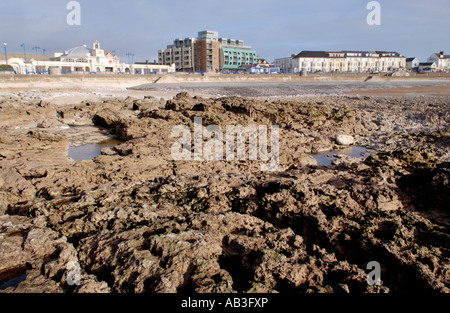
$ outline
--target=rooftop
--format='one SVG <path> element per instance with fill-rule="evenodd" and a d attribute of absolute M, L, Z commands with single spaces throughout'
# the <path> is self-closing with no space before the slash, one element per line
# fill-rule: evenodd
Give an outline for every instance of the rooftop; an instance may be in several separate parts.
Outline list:
<path fill-rule="evenodd" d="M 75 47 L 65 52 L 61 57 L 72 58 L 79 58 L 90 57 L 92 54 L 92 50 L 86 47 L 88 46 L 84 45 L 82 46 Z"/>
<path fill-rule="evenodd" d="M 36 54 L 29 52 L 31 53 L 27 53 L 26 56 L 27 62 L 29 62 L 32 60 L 30 59 L 36 60 L 36 58 L 40 61 L 47 61 L 50 59 L 46 56 L 41 54 L 36 55 Z M 24 60 L 24 54 L 22 53 L 7 53 L 8 57 L 8 59 L 16 58 Z M 2 52 L 0 55 L 0 60 L 5 60 L 5 56 Z"/>
<path fill-rule="evenodd" d="M 372 51 L 339 51 L 341 52 L 333 51 L 329 52 L 325 51 L 303 51 L 298 54 L 291 57 L 294 58 L 328 58 L 332 57 L 334 58 L 338 57 L 342 57 L 343 53 L 347 57 L 359 57 L 363 58 L 376 57 L 403 57 L 399 53 L 395 52 L 383 51 L 370 52 Z"/>
<path fill-rule="evenodd" d="M 329 54 L 327 52 L 323 51 L 303 51 L 301 52 L 295 56 L 293 57 L 296 58 L 328 58 L 329 56 Z"/>

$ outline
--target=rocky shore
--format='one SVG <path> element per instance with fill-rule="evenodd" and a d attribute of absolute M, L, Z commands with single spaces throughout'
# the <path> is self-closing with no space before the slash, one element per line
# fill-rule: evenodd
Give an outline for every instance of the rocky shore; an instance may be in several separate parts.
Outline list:
<path fill-rule="evenodd" d="M 138 97 L 107 97 L 61 104 L 17 91 L 0 97 L 0 292 L 161 292 L 290 292 L 294 293 L 450 292 L 450 105 L 450 97 L 328 95 L 286 98 L 200 97 L 183 92 L 170 99 L 156 98 L 151 95 Z M 203 125 L 279 125 L 279 166 L 276 172 L 260 172 L 260 160 L 252 161 L 175 161 L 171 154 L 173 127 L 183 124 L 193 130 L 195 117 L 202 117 Z M 348 144 L 373 150 L 375 154 L 355 159 L 343 156 L 331 166 L 319 165 L 313 154 L 346 148 Z M 110 138 L 120 139 L 121 144 L 103 149 L 94 159 L 76 162 L 67 155 L 69 147 L 98 142 Z M 368 285 L 366 265 L 372 261 L 381 264 L 381 285 Z"/>

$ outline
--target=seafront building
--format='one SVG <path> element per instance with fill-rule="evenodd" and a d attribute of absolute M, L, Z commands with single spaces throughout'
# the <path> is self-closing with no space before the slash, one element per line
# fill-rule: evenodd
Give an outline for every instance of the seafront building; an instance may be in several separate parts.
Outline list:
<path fill-rule="evenodd" d="M 445 55 L 444 51 L 440 51 L 442 52 L 432 54 L 429 58 L 428 58 L 426 63 L 435 63 L 436 67 L 436 71 L 446 71 L 450 70 L 450 55 Z"/>
<path fill-rule="evenodd" d="M 218 32 L 212 31 L 203 31 L 198 33 L 197 41 L 195 46 L 196 56 L 194 60 L 196 70 L 202 72 L 218 72 L 220 69 L 220 47 L 218 35 Z"/>
<path fill-rule="evenodd" d="M 419 69 L 420 60 L 418 58 L 414 57 L 410 58 L 407 58 L 406 61 L 406 70 L 409 71 L 418 71 Z"/>
<path fill-rule="evenodd" d="M 53 53 L 48 57 L 52 62 L 48 64 L 49 69 L 59 70 L 65 74 L 69 74 L 73 72 L 80 73 L 84 72 L 107 73 L 121 72 L 125 65 L 120 63 L 120 58 L 115 53 L 101 49 L 100 43 L 97 41 L 93 43 L 92 49 L 88 48 L 87 45 L 84 45 L 72 48 L 67 51 Z"/>
<path fill-rule="evenodd" d="M 431 62 L 421 62 L 423 63 L 419 63 L 418 71 L 421 72 L 436 72 L 438 68 L 436 64 L 437 63 Z"/>
<path fill-rule="evenodd" d="M 100 43 L 96 40 L 90 49 L 85 45 L 75 47 L 63 52 L 56 52 L 46 56 L 35 54 L 29 54 L 25 63 L 25 55 L 15 54 L 10 54 L 8 58 L 8 65 L 12 66 L 15 73 L 20 74 L 38 74 L 47 73 L 56 75 L 63 74 L 84 74 L 88 73 L 105 74 L 140 74 L 163 73 L 171 73 L 175 72 L 175 65 L 165 65 L 146 63 L 136 64 L 129 64 L 120 62 L 120 58 L 113 52 L 101 49 Z M 3 57 L 3 63 L 0 59 L 0 64 L 5 64 Z"/>
<path fill-rule="evenodd" d="M 166 49 L 162 49 L 158 51 L 158 63 L 165 65 L 170 65 L 174 64 L 176 69 L 179 71 L 191 72 L 195 71 L 194 65 L 195 53 L 195 46 L 196 38 L 184 38 L 186 39 L 178 38 L 180 39 L 175 39 L 173 44 L 166 47 Z"/>
<path fill-rule="evenodd" d="M 274 64 L 262 64 L 256 52 L 250 46 L 246 46 L 243 40 L 220 38 L 218 32 L 205 30 L 198 32 L 198 36 L 194 38 L 179 38 L 166 48 L 158 51 L 158 62 L 138 62 L 131 64 L 121 62 L 115 52 L 102 49 L 99 42 L 95 41 L 91 48 L 86 45 L 77 46 L 66 51 L 52 53 L 47 55 L 37 53 L 9 53 L 7 62 L 4 55 L 0 53 L 0 65 L 7 64 L 12 67 L 14 73 L 21 74 L 39 74 L 46 73 L 58 75 L 63 74 L 135 74 L 139 75 L 150 74 L 160 74 L 180 72 L 190 73 L 195 72 L 250 73 L 254 74 L 271 73 L 321 73 L 360 73 L 393 72 L 399 70 L 437 72 L 450 72 L 450 55 L 446 55 L 443 51 L 431 55 L 426 62 L 421 63 L 417 58 L 407 58 L 397 52 L 387 51 L 302 51 L 289 57 L 275 59 Z"/>
<path fill-rule="evenodd" d="M 244 41 L 224 38 L 219 38 L 218 32 L 205 30 L 198 32 L 198 36 L 195 38 L 175 39 L 173 45 L 168 45 L 166 49 L 162 49 L 158 51 L 158 62 L 161 64 L 175 64 L 176 70 L 182 72 L 207 72 L 230 71 L 237 71 L 244 70 L 249 66 L 257 65 L 258 61 L 258 57 L 255 51 L 249 46 L 244 46 Z"/>
<path fill-rule="evenodd" d="M 224 38 L 220 38 L 219 43 L 221 48 L 220 51 L 220 68 L 223 70 L 237 70 L 244 69 L 248 65 L 258 65 L 258 57 L 255 51 L 249 46 L 245 46 L 244 41 L 240 40 L 228 39 Z"/>
<path fill-rule="evenodd" d="M 369 52 L 371 51 L 341 51 L 337 52 L 317 51 L 303 51 L 298 54 L 287 58 L 274 59 L 274 65 L 280 68 L 282 72 L 289 73 L 298 73 L 302 71 L 311 72 L 330 72 L 343 73 L 348 72 L 352 73 L 381 72 L 392 71 L 406 68 L 406 58 L 397 52 L 381 51 Z"/>

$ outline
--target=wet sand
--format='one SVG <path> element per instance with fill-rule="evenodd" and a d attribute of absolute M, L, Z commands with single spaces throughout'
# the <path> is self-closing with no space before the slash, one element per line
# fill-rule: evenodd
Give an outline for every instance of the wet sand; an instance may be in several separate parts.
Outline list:
<path fill-rule="evenodd" d="M 450 86 L 421 86 L 417 87 L 398 88 L 384 89 L 372 90 L 354 91 L 349 94 L 355 94 L 367 96 L 428 96 L 450 96 Z"/>
<path fill-rule="evenodd" d="M 372 81 L 318 82 L 244 82 L 228 83 L 230 82 L 187 83 L 145 84 L 129 88 L 129 90 L 136 91 L 159 92 L 179 92 L 184 91 L 193 94 L 197 94 L 205 96 L 236 96 L 257 98 L 272 97 L 296 97 L 326 95 L 358 94 L 389 95 L 420 95 L 424 94 L 433 95 L 450 95 L 450 81 L 442 80 L 424 81 Z"/>

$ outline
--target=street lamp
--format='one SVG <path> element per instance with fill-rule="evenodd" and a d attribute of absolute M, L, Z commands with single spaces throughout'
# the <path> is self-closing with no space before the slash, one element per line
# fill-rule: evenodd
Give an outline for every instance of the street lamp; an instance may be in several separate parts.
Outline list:
<path fill-rule="evenodd" d="M 8 43 L 4 42 L 4 46 L 5 54 L 6 65 L 8 65 L 7 50 L 7 44 Z"/>
<path fill-rule="evenodd" d="M 129 52 L 125 55 L 128 57 L 128 61 L 130 65 L 129 68 L 130 66 L 130 74 L 134 74 L 135 73 L 131 73 L 131 68 L 133 65 L 134 61 L 134 56 L 136 56 L 132 53 Z M 130 56 L 132 61 L 130 64 Z M 134 71 L 134 67 L 133 66 L 133 71 Z"/>
<path fill-rule="evenodd" d="M 46 49 L 42 49 L 44 57 L 44 74 L 47 72 L 46 67 L 45 59 L 45 55 Z"/>
<path fill-rule="evenodd" d="M 27 64 L 26 53 L 25 43 L 22 43 L 21 46 L 22 47 L 24 48 L 24 56 L 25 70 L 25 74 L 28 74 L 27 70 L 27 66 L 26 62 Z"/>
<path fill-rule="evenodd" d="M 36 62 L 37 60 L 36 67 L 36 75 L 38 71 L 38 50 L 42 49 L 41 48 L 37 46 L 36 46 L 31 49 L 35 51 L 36 51 Z"/>
<path fill-rule="evenodd" d="M 134 64 L 133 63 L 135 54 L 134 56 L 134 54 L 129 52 L 129 53 L 126 54 L 127 58 L 128 56 L 128 61 L 130 64 Z M 130 56 L 132 61 L 131 63 L 130 62 Z"/>

